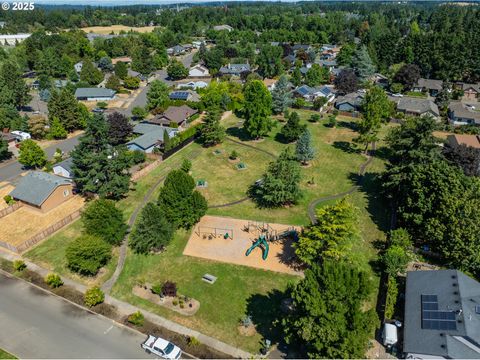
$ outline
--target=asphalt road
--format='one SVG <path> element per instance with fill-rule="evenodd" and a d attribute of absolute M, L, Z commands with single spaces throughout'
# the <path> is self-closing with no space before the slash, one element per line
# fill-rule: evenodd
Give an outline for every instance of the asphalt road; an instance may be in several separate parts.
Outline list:
<path fill-rule="evenodd" d="M 0 347 L 20 358 L 154 358 L 139 347 L 146 337 L 127 328 L 122 327 L 110 320 L 91 313 L 47 293 L 20 280 L 0 274 Z"/>
<path fill-rule="evenodd" d="M 17 177 L 23 172 L 27 170 L 16 160 L 10 161 L 5 164 L 0 164 L 0 182 L 3 181 L 12 180 Z M 47 155 L 47 158 L 52 158 L 57 148 L 61 149 L 65 153 L 69 152 L 79 143 L 79 139 L 83 135 L 78 135 L 76 136 L 65 140 L 55 145 L 48 147 L 44 149 Z"/>

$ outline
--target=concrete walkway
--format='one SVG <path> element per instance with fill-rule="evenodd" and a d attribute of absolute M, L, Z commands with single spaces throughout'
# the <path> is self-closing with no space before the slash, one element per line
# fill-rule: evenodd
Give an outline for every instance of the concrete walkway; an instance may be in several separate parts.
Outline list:
<path fill-rule="evenodd" d="M 196 338 L 202 343 L 216 350 L 236 358 L 240 358 L 245 359 L 254 357 L 254 355 L 199 332 L 176 323 L 160 316 L 117 299 L 106 294 L 105 302 L 115 306 L 120 314 L 125 316 L 140 310 L 144 314 L 145 318 L 152 322 L 169 330 L 185 336 L 192 336 Z M 0 248 L 0 257 L 12 261 L 22 259 L 26 264 L 28 269 L 36 272 L 43 277 L 52 272 L 25 259 L 20 256 L 6 251 Z M 88 288 L 84 285 L 62 276 L 63 283 L 83 293 Z"/>

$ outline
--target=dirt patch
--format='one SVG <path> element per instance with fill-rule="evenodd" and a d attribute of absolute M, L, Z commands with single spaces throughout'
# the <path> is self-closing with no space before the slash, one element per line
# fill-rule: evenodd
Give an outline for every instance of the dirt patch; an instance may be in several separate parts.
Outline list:
<path fill-rule="evenodd" d="M 289 236 L 280 236 L 292 230 L 301 231 L 299 227 L 279 224 L 254 222 L 246 220 L 223 217 L 211 216 L 206 215 L 202 218 L 193 231 L 183 253 L 185 255 L 234 264 L 248 266 L 261 269 L 302 276 L 303 274 L 296 264 L 293 246 L 293 239 Z M 276 234 L 280 239 L 268 242 L 269 248 L 267 259 L 263 260 L 263 248 L 257 247 L 246 257 L 246 252 L 261 234 Z M 269 230 L 263 233 L 263 227 Z M 245 231 L 248 226 L 249 230 Z"/>
<path fill-rule="evenodd" d="M 257 332 L 255 326 L 253 325 L 247 326 L 239 325 L 237 328 L 238 331 L 240 335 L 248 337 L 254 336 Z"/>
<path fill-rule="evenodd" d="M 201 304 L 197 300 L 190 298 L 186 301 L 184 303 L 182 308 L 179 302 L 178 297 L 165 297 L 161 298 L 159 295 L 152 293 L 151 289 L 139 286 L 135 286 L 132 290 L 133 294 L 146 300 L 153 303 L 169 309 L 186 316 L 193 316 L 198 310 Z"/>
<path fill-rule="evenodd" d="M 43 213 L 27 206 L 23 206 L 16 211 L 0 219 L 0 228 L 9 230 L 0 232 L 0 240 L 14 246 L 18 246 L 42 231 L 61 220 L 70 214 L 80 209 L 84 206 L 84 200 L 79 196 L 75 196 L 47 213 Z"/>

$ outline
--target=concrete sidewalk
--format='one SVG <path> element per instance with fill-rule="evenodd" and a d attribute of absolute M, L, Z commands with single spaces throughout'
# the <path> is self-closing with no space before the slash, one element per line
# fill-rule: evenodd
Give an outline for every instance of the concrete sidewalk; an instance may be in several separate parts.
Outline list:
<path fill-rule="evenodd" d="M 236 358 L 240 358 L 245 359 L 254 357 L 254 355 L 194 330 L 186 327 L 155 314 L 110 296 L 106 294 L 105 302 L 115 306 L 120 314 L 124 315 L 128 315 L 137 311 L 141 311 L 148 320 L 169 330 L 185 336 L 191 336 L 196 338 L 202 343 L 216 350 Z M 29 269 L 39 274 L 43 277 L 52 272 L 15 254 L 6 251 L 0 248 L 0 257 L 10 261 L 19 260 L 23 260 Z M 63 283 L 81 292 L 85 292 L 87 287 L 84 285 L 62 276 Z"/>

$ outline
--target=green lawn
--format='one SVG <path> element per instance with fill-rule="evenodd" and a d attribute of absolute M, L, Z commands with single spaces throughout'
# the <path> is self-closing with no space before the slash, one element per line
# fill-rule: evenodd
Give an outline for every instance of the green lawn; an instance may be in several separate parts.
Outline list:
<path fill-rule="evenodd" d="M 0 359 L 17 359 L 16 357 L 9 353 L 1 349 L 0 350 Z"/>
<path fill-rule="evenodd" d="M 276 312 L 287 283 L 298 281 L 296 277 L 240 266 L 232 265 L 182 256 L 189 234 L 179 230 L 174 240 L 164 253 L 152 256 L 145 256 L 128 253 L 124 269 L 111 294 L 117 297 L 256 354 L 259 349 L 262 336 L 276 340 L 275 320 L 282 316 Z M 268 210 L 260 209 L 250 200 L 229 207 L 208 209 L 209 214 L 264 221 L 273 221 L 287 224 L 308 225 L 307 206 L 313 199 L 346 191 L 358 181 L 357 173 L 360 166 L 366 159 L 352 143 L 356 119 L 338 117 L 338 127 L 328 128 L 321 122 L 317 124 L 306 123 L 312 111 L 302 110 L 298 113 L 310 129 L 316 150 L 316 157 L 309 167 L 302 168 L 302 188 L 304 195 L 297 205 L 286 208 Z M 184 158 L 190 158 L 192 162 L 192 176 L 197 180 L 207 180 L 208 187 L 200 190 L 208 200 L 210 205 L 217 205 L 245 198 L 248 187 L 260 177 L 273 157 L 262 152 L 226 140 L 223 144 L 206 150 L 197 144 L 192 144 L 165 161 L 150 174 L 139 180 L 127 198 L 119 202 L 119 206 L 129 217 L 151 187 L 170 170 L 178 167 Z M 372 245 L 383 241 L 388 215 L 375 195 L 379 189 L 374 175 L 382 171 L 384 164 L 380 158 L 376 158 L 367 171 L 367 175 L 360 189 L 349 196 L 349 200 L 358 208 L 360 239 L 351 246 L 352 255 L 361 268 L 370 273 L 374 282 L 379 281 L 371 266 L 377 257 L 377 249 Z M 198 299 L 202 305 L 195 316 L 186 317 L 150 303 L 133 295 L 131 291 L 135 283 L 142 279 L 150 283 L 160 283 L 167 280 L 176 281 L 180 293 Z M 79 278 L 66 270 L 64 256 L 65 246 L 81 233 L 81 221 L 77 221 L 27 253 L 27 257 L 69 277 Z M 230 136 L 235 139 L 277 155 L 288 145 L 275 140 L 282 124 L 276 127 L 270 136 L 259 142 L 244 139 L 241 129 L 235 128 L 240 120 L 233 115 L 223 121 Z M 259 332 L 252 336 L 241 336 L 237 329 L 238 323 L 246 314 L 250 314 Z M 234 150 L 239 154 L 240 160 L 248 166 L 245 170 L 237 170 L 235 165 L 227 157 Z M 102 283 L 114 271 L 115 259 L 95 282 Z M 200 280 L 204 273 L 211 273 L 219 278 L 213 286 Z M 375 304 L 375 294 L 372 294 L 371 307 Z M 388 127 L 383 128 L 381 138 L 385 135 Z M 314 185 L 306 184 L 313 178 Z M 80 278 L 84 283 L 92 280 Z M 220 150 L 220 154 L 214 154 L 214 150 Z M 156 199 L 158 188 L 152 198 Z"/>

